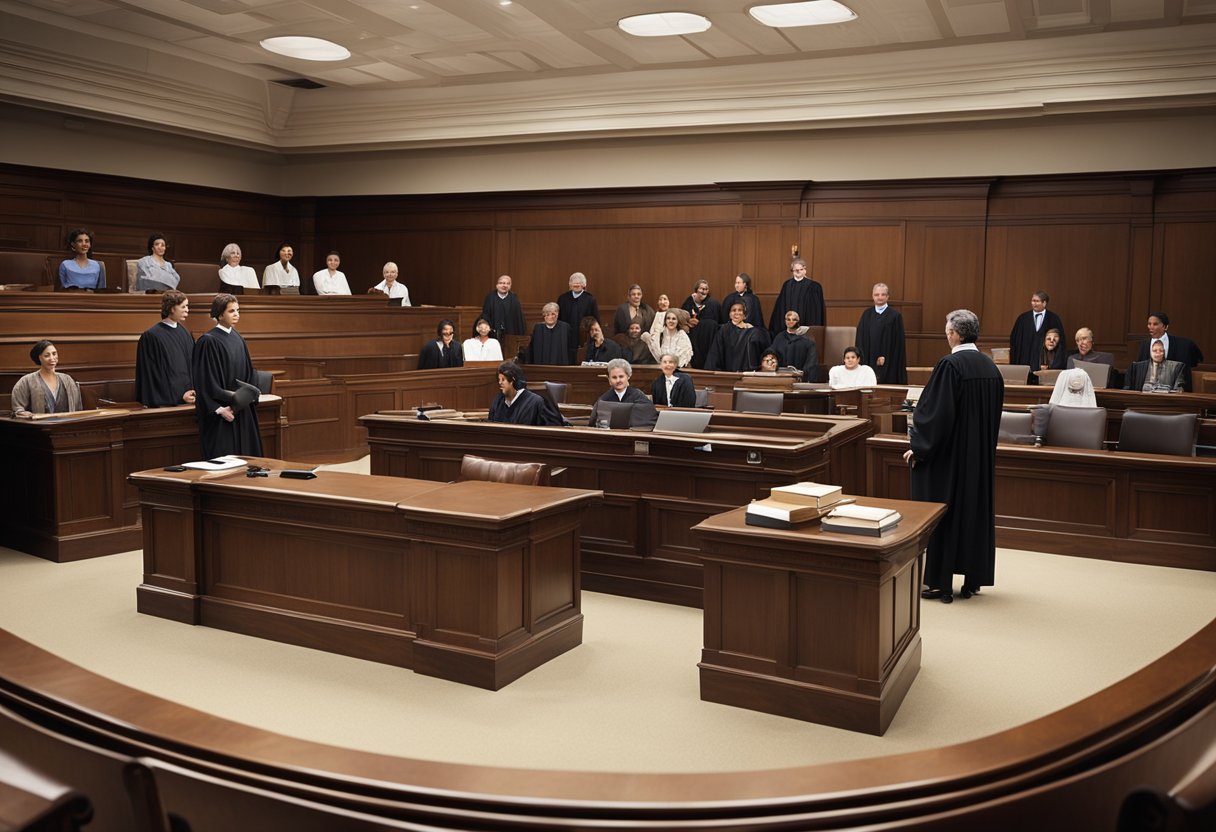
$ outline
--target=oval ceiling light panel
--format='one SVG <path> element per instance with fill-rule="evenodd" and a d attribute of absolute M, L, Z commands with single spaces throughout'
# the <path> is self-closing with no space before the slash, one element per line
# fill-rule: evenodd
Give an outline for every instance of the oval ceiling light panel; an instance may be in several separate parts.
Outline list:
<path fill-rule="evenodd" d="M 762 24 L 775 28 L 789 28 L 805 26 L 834 24 L 856 19 L 857 15 L 851 9 L 835 0 L 809 0 L 805 2 L 784 3 L 754 6 L 748 10 L 749 15 Z"/>
<path fill-rule="evenodd" d="M 352 57 L 348 49 L 332 42 L 318 38 L 299 36 L 284 36 L 261 40 L 260 45 L 266 50 L 283 56 L 310 61 L 339 61 Z"/>
<path fill-rule="evenodd" d="M 682 12 L 665 12 L 639 15 L 624 18 L 618 21 L 617 27 L 628 34 L 640 37 L 676 36 L 703 32 L 709 29 L 711 25 L 710 21 L 701 15 Z"/>

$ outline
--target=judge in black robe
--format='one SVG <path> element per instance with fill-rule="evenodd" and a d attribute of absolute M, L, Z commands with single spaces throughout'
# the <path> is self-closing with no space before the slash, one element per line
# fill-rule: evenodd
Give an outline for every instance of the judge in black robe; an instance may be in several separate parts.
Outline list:
<path fill-rule="evenodd" d="M 802 372 L 802 382 L 817 382 L 819 377 L 819 362 L 816 343 L 809 336 L 788 330 L 781 333 L 772 341 L 772 348 L 776 353 L 782 366 L 799 368 Z"/>
<path fill-rule="evenodd" d="M 798 312 L 801 323 L 806 326 L 826 326 L 826 308 L 822 286 L 806 275 L 806 263 L 799 258 L 791 262 L 791 277 L 785 281 L 775 302 L 770 316 L 769 327 L 770 334 L 775 335 L 783 330 L 785 313 L 792 310 Z"/>
<path fill-rule="evenodd" d="M 748 372 L 757 370 L 763 352 L 770 346 L 770 339 L 767 331 L 760 327 L 747 327 L 743 320 L 745 306 L 740 302 L 736 301 L 729 310 L 731 322 L 720 326 L 705 363 L 704 369 L 714 371 Z"/>
<path fill-rule="evenodd" d="M 1062 334 L 1065 330 L 1059 315 L 1047 309 L 1049 298 L 1046 292 L 1038 291 L 1032 294 L 1031 309 L 1018 316 L 1010 333 L 1010 345 L 1009 364 L 1014 365 L 1026 365 L 1032 368 L 1027 383 L 1038 384 L 1038 378 L 1032 374 L 1039 370 L 1041 353 L 1044 338 L 1049 329 L 1058 329 Z M 1040 316 L 1036 327 L 1036 315 Z"/>
<path fill-rule="evenodd" d="M 193 347 L 191 369 L 196 397 L 196 411 L 200 427 L 200 436 L 204 458 L 212 458 L 224 455 L 262 456 L 262 447 L 257 423 L 256 402 L 241 410 L 233 411 L 227 394 L 238 389 L 237 380 L 256 385 L 253 367 L 244 341 L 234 327 L 239 321 L 239 306 L 235 296 L 220 293 L 212 303 L 211 316 L 217 320 L 217 326 L 199 337 Z"/>
<path fill-rule="evenodd" d="M 599 402 L 621 402 L 631 404 L 629 428 L 652 427 L 657 421 L 658 413 L 653 403 L 642 391 L 628 385 L 633 369 L 625 359 L 615 359 L 608 364 L 607 371 L 610 389 L 600 396 L 592 408 L 589 424 L 593 426 L 597 425 L 601 418 L 599 411 Z"/>
<path fill-rule="evenodd" d="M 563 322 L 557 320 L 557 304 L 552 302 L 545 305 L 543 309 L 544 322 L 535 324 L 527 351 L 527 363 L 532 364 L 567 365 L 573 364 L 569 348 L 569 327 Z"/>
<path fill-rule="evenodd" d="M 517 295 L 511 291 L 512 279 L 507 275 L 501 275 L 496 284 L 496 291 L 487 294 L 484 300 L 481 315 L 491 326 L 491 336 L 502 342 L 504 335 L 526 335 L 526 324 L 523 310 Z"/>
<path fill-rule="evenodd" d="M 1003 398 L 1003 378 L 991 360 L 974 346 L 979 334 L 978 317 L 968 310 L 957 310 L 947 315 L 947 339 L 953 351 L 938 362 L 918 401 L 909 433 L 910 447 L 904 458 L 911 463 L 911 495 L 914 500 L 945 503 L 948 508 L 929 540 L 925 565 L 923 598 L 938 598 L 946 604 L 953 600 L 953 575 L 963 574 L 963 599 L 994 583 L 995 551 L 995 461 Z"/>
<path fill-rule="evenodd" d="M 420 349 L 418 364 L 418 370 L 441 368 L 458 367 L 463 366 L 463 356 L 461 344 L 454 339 L 454 321 L 444 319 L 440 321 L 437 327 L 437 339 L 428 342 Z"/>
<path fill-rule="evenodd" d="M 162 320 L 141 334 L 137 346 L 135 378 L 135 397 L 147 408 L 175 406 L 196 401 L 191 374 L 191 364 L 194 340 L 185 324 L 188 314 L 189 301 L 186 295 L 176 290 L 170 290 L 161 296 Z"/>
<path fill-rule="evenodd" d="M 1190 339 L 1168 333 L 1169 325 L 1169 316 L 1162 311 L 1149 314 L 1148 321 L 1149 338 L 1141 342 L 1136 361 L 1141 362 L 1151 360 L 1150 350 L 1152 342 L 1156 340 L 1163 340 L 1166 348 L 1165 360 L 1178 362 L 1184 365 L 1182 377 L 1182 390 L 1193 391 L 1191 373 L 1192 368 L 1203 362 L 1204 357 L 1198 346 Z"/>
<path fill-rule="evenodd" d="M 734 302 L 741 301 L 745 304 L 745 312 L 744 321 L 756 327 L 765 327 L 764 319 L 761 302 L 752 290 L 752 279 L 747 273 L 739 273 L 735 279 L 734 290 L 725 297 L 721 305 L 722 309 L 728 310 Z"/>
<path fill-rule="evenodd" d="M 666 362 L 659 362 L 663 370 L 653 381 L 651 398 L 654 404 L 660 406 L 687 407 L 694 407 L 696 402 L 696 392 L 690 375 L 678 371 L 675 361 L 669 356 Z M 669 377 L 674 379 L 669 397 L 668 393 L 668 381 Z"/>
<path fill-rule="evenodd" d="M 504 362 L 498 366 L 498 385 L 500 389 L 489 409 L 489 422 L 542 426 L 563 426 L 562 416 L 549 401 L 526 388 L 521 368 L 512 362 Z"/>
<path fill-rule="evenodd" d="M 558 319 L 569 327 L 571 340 L 570 347 L 572 355 L 577 351 L 579 330 L 584 319 L 589 317 L 598 319 L 599 313 L 597 299 L 586 290 L 586 277 L 580 272 L 575 272 L 569 279 L 570 291 L 562 294 L 557 298 L 558 310 Z"/>
<path fill-rule="evenodd" d="M 901 312 L 888 305 L 889 289 L 885 284 L 876 284 L 873 288 L 874 305 L 863 312 L 857 326 L 854 344 L 859 350 L 865 363 L 872 368 L 879 384 L 907 384 L 907 363 L 905 347 L 905 332 Z"/>
<path fill-rule="evenodd" d="M 706 280 L 698 280 L 691 295 L 684 301 L 681 307 L 690 317 L 688 334 L 694 351 L 690 366 L 695 369 L 703 369 L 719 327 L 724 321 L 721 305 L 709 295 L 709 286 Z"/>

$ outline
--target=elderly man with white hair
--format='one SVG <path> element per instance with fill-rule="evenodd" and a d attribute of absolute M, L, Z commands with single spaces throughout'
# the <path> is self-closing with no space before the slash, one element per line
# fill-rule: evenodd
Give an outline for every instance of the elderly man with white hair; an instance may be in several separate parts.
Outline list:
<path fill-rule="evenodd" d="M 571 357 L 575 355 L 578 345 L 577 341 L 581 323 L 585 318 L 590 317 L 598 319 L 599 313 L 597 300 L 587 289 L 587 277 L 581 272 L 576 271 L 569 276 L 569 291 L 557 297 L 558 319 L 569 327 Z"/>

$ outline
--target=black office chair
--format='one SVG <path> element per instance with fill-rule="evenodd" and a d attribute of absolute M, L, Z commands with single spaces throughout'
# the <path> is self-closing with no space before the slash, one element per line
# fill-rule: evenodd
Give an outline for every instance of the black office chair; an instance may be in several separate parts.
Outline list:
<path fill-rule="evenodd" d="M 1198 416 L 1193 413 L 1168 414 L 1143 412 L 1128 410 L 1123 413 L 1117 448 L 1120 451 L 1194 456 L 1199 424 Z"/>
<path fill-rule="evenodd" d="M 273 380 L 273 376 L 270 371 L 254 370 L 255 380 L 255 384 L 261 393 L 267 394 L 272 392 Z"/>
<path fill-rule="evenodd" d="M 741 390 L 735 392 L 734 411 L 777 415 L 781 414 L 784 401 L 784 394 L 780 392 L 772 392 Z"/>

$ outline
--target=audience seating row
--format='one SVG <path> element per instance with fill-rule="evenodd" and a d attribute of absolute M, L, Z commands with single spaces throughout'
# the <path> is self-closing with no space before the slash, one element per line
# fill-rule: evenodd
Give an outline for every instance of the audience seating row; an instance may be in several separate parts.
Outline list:
<path fill-rule="evenodd" d="M 1001 412 L 1001 440 L 1017 444 L 1042 444 L 1046 446 L 1099 449 L 1107 448 L 1107 409 L 1100 407 L 1089 408 L 1045 405 L 1033 408 L 1030 412 Z M 1122 414 L 1118 441 L 1114 444 L 1117 451 L 1195 456 L 1200 421 L 1196 415 L 1188 413 L 1170 414 L 1143 412 L 1128 410 Z"/>

